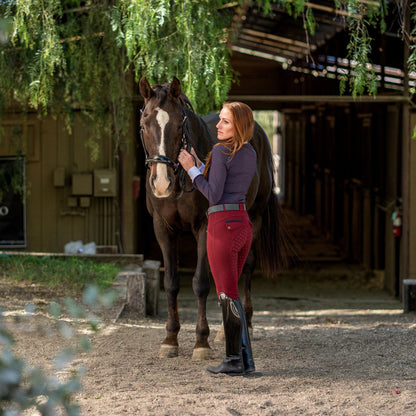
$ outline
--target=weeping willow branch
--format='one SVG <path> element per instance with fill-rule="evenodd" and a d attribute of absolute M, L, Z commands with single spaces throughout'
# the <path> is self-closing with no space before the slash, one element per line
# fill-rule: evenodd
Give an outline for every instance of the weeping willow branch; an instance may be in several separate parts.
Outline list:
<path fill-rule="evenodd" d="M 375 95 L 377 91 L 377 78 L 375 73 L 371 66 L 370 56 L 371 50 L 371 38 L 368 32 L 368 22 L 363 14 L 358 13 L 359 17 L 350 16 L 347 20 L 350 28 L 350 41 L 347 48 L 348 52 L 347 56 L 350 62 L 350 79 L 349 77 L 350 90 L 353 96 L 362 95 L 367 91 L 371 95 Z M 358 1 L 350 2 L 350 7 L 354 7 L 354 11 L 362 9 Z M 344 92 L 347 80 L 344 76 L 341 81 L 341 92 Z M 356 5 L 358 9 L 355 9 Z"/>
<path fill-rule="evenodd" d="M 171 79 L 173 74 L 182 80 L 185 92 L 195 105 L 198 112 L 206 113 L 219 108 L 231 87 L 232 73 L 229 63 L 229 52 L 223 30 L 231 25 L 232 10 L 218 10 L 225 2 L 218 0 L 196 2 L 192 0 L 184 0 L 180 2 L 172 2 L 168 0 L 137 0 L 133 2 L 123 1 L 114 21 L 119 42 L 124 42 L 129 60 L 133 63 L 136 77 L 144 73 L 151 82 L 161 83 Z"/>
<path fill-rule="evenodd" d="M 17 104 L 25 111 L 32 108 L 42 114 L 64 114 L 70 131 L 75 110 L 81 110 L 91 122 L 92 135 L 88 143 L 94 160 L 98 157 L 102 137 L 112 137 L 117 144 L 130 124 L 132 96 L 134 92 L 133 80 L 145 75 L 155 83 L 167 82 L 175 75 L 182 80 L 185 92 L 194 103 L 197 111 L 204 114 L 218 108 L 225 99 L 230 88 L 233 75 L 229 63 L 229 55 L 224 28 L 229 27 L 233 9 L 217 10 L 225 3 L 220 0 L 195 2 L 190 0 L 179 2 L 167 0 L 89 0 L 81 2 L 77 0 L 27 0 L 0 4 L 0 13 L 6 17 L 10 23 L 9 38 L 0 43 L 0 106 L 4 109 Z"/>

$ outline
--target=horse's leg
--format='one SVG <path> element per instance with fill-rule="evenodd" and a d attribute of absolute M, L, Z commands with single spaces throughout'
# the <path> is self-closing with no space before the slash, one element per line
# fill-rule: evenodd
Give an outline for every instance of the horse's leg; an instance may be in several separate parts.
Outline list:
<path fill-rule="evenodd" d="M 244 296 L 243 301 L 245 313 L 246 315 L 247 327 L 252 330 L 252 325 L 253 307 L 251 297 L 251 279 L 254 272 L 255 266 L 255 256 L 252 249 L 250 251 L 243 269 L 242 275 L 244 283 Z"/>
<path fill-rule="evenodd" d="M 198 300 L 198 320 L 196 328 L 196 341 L 193 352 L 193 360 L 201 360 L 210 358 L 211 350 L 208 341 L 210 331 L 206 315 L 206 305 L 210 287 L 208 264 L 206 253 L 206 227 L 202 227 L 198 233 L 194 233 L 197 240 L 197 264 L 195 273 L 193 277 L 192 284 L 193 290 Z"/>
<path fill-rule="evenodd" d="M 252 246 L 247 257 L 242 273 L 242 277 L 244 282 L 244 292 L 243 303 L 246 316 L 247 327 L 252 334 L 252 326 L 253 306 L 251 296 L 251 281 L 256 265 L 256 254 L 258 254 L 255 249 L 256 245 L 256 241 L 262 236 L 260 236 L 262 221 L 262 217 L 260 216 L 253 215 L 253 229 Z"/>
<path fill-rule="evenodd" d="M 242 275 L 244 279 L 244 299 L 243 297 L 244 310 L 246 314 L 247 327 L 251 334 L 253 331 L 253 327 L 251 322 L 253 317 L 253 304 L 251 300 L 251 279 L 253 275 L 255 266 L 255 256 L 251 250 L 248 256 L 246 263 L 244 267 Z"/>
<path fill-rule="evenodd" d="M 178 341 L 177 337 L 180 329 L 180 324 L 178 311 L 177 298 L 179 291 L 180 285 L 177 267 L 177 238 L 176 233 L 169 231 L 165 226 L 162 219 L 154 219 L 154 228 L 156 237 L 162 252 L 164 264 L 164 288 L 167 296 L 168 308 L 168 320 L 166 326 L 166 338 L 161 344 L 159 356 L 166 358 L 174 357 L 178 355 Z"/>

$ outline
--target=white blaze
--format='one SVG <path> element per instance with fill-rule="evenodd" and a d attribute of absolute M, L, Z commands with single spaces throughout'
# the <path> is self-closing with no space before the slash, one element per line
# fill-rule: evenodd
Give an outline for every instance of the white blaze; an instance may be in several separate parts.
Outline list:
<path fill-rule="evenodd" d="M 156 196 L 161 197 L 167 196 L 166 192 L 170 184 L 167 173 L 167 166 L 162 163 L 158 163 L 156 169 L 156 177 L 154 183 L 157 194 Z M 169 120 L 169 114 L 165 111 L 158 107 L 156 108 L 157 114 L 156 119 L 159 125 L 161 131 L 160 142 L 158 153 L 160 155 L 166 156 L 165 141 L 165 128 Z"/>

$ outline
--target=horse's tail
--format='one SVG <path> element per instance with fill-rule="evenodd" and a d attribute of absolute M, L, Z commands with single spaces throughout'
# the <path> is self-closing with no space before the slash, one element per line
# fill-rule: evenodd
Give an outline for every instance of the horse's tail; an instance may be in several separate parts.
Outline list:
<path fill-rule="evenodd" d="M 257 238 L 255 250 L 258 261 L 263 274 L 268 277 L 273 277 L 283 270 L 288 268 L 290 261 L 290 253 L 293 249 L 287 232 L 286 223 L 284 219 L 284 214 L 279 202 L 277 195 L 272 187 L 267 206 L 262 215 L 262 221 L 259 238 Z"/>

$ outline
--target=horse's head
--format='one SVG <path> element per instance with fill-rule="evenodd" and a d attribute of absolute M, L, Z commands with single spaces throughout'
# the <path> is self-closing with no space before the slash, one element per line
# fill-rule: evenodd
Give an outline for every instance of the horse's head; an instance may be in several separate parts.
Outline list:
<path fill-rule="evenodd" d="M 144 108 L 141 115 L 140 125 L 142 142 L 146 157 L 146 163 L 150 170 L 149 181 L 150 188 L 155 196 L 159 198 L 165 198 L 170 196 L 173 191 L 176 179 L 176 175 L 179 165 L 177 161 L 178 156 L 182 143 L 183 130 L 184 126 L 186 101 L 184 101 L 184 96 L 181 92 L 181 87 L 180 82 L 175 76 L 170 84 L 158 85 L 152 88 L 144 76 L 139 83 L 140 92 L 144 99 Z"/>

